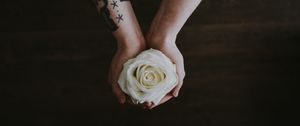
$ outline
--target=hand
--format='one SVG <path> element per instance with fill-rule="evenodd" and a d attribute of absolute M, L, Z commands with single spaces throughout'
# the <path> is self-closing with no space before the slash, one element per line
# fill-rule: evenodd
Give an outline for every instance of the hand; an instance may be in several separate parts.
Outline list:
<path fill-rule="evenodd" d="M 119 103 L 124 104 L 126 103 L 134 105 L 131 100 L 120 88 L 118 82 L 119 76 L 122 70 L 123 66 L 124 63 L 128 60 L 134 57 L 144 50 L 145 49 L 145 45 L 143 40 L 140 42 L 135 42 L 134 44 L 125 42 L 119 43 L 117 51 L 115 54 L 115 55 L 112 60 L 111 66 L 109 72 L 108 80 L 112 87 L 112 90 L 119 102 Z M 144 108 L 148 107 L 152 105 L 151 103 L 143 103 L 145 104 L 135 105 Z"/>
<path fill-rule="evenodd" d="M 157 39 L 157 37 L 148 37 L 147 42 L 148 46 L 151 48 L 158 49 L 171 59 L 173 63 L 175 63 L 178 77 L 177 86 L 162 99 L 158 105 L 155 105 L 153 104 L 147 108 L 150 109 L 151 109 L 159 105 L 164 103 L 174 97 L 177 97 L 181 87 L 182 87 L 184 76 L 185 78 L 184 61 L 183 56 L 177 47 L 175 43 L 176 37 L 165 38 L 161 39 Z"/>

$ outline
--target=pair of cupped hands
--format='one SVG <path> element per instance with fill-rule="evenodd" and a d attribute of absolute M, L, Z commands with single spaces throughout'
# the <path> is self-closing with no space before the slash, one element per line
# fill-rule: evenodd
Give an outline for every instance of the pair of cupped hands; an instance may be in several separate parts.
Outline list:
<path fill-rule="evenodd" d="M 181 87 L 182 87 L 184 76 L 185 78 L 184 61 L 183 56 L 177 47 L 175 43 L 176 39 L 176 36 L 167 36 L 167 37 L 159 35 L 155 35 L 155 34 L 150 32 L 147 35 L 146 39 L 142 36 L 138 38 L 137 39 L 136 37 L 134 42 L 118 42 L 118 47 L 116 52 L 112 60 L 110 70 L 109 68 L 109 73 L 108 80 L 112 87 L 112 91 L 118 99 L 119 103 L 124 104 L 129 104 L 146 109 L 151 109 L 157 106 L 166 102 L 172 98 L 177 97 Z M 165 54 L 166 56 L 170 58 L 172 62 L 176 65 L 177 76 L 178 76 L 177 84 L 174 89 L 173 89 L 168 93 L 164 97 L 160 102 L 159 104 L 149 103 L 151 102 L 146 102 L 142 104 L 133 104 L 130 97 L 125 94 L 120 88 L 118 82 L 119 77 L 121 72 L 123 68 L 123 64 L 128 60 L 135 57 L 140 53 L 145 50 L 150 48 L 156 49 L 158 50 Z"/>

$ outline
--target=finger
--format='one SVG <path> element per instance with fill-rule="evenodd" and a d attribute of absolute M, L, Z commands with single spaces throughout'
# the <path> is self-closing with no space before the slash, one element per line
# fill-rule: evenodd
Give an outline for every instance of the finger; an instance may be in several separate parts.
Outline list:
<path fill-rule="evenodd" d="M 153 102 L 144 102 L 141 107 L 144 109 L 148 108 L 152 106 Z"/>
<path fill-rule="evenodd" d="M 179 92 L 183 84 L 183 80 L 185 75 L 183 74 L 185 73 L 180 73 L 180 69 L 178 73 L 177 72 L 178 78 L 178 82 L 176 87 L 175 85 L 175 87 L 171 92 L 174 97 L 178 97 Z"/>
<path fill-rule="evenodd" d="M 145 109 L 146 108 L 146 104 L 145 106 L 146 102 L 142 104 L 137 104 L 133 103 L 133 102 L 129 96 L 127 96 L 126 99 L 126 103 L 136 107 L 139 107 Z"/>
<path fill-rule="evenodd" d="M 142 105 L 145 107 L 150 107 L 152 104 L 152 102 L 144 102 Z"/>
<path fill-rule="evenodd" d="M 156 105 L 154 103 L 149 107 L 147 108 L 151 109 L 155 108 L 155 107 L 164 103 L 171 99 L 173 96 L 170 94 L 167 95 L 160 101 L 161 102 Z"/>
<path fill-rule="evenodd" d="M 171 92 L 174 97 L 178 97 L 179 93 L 180 90 L 183 84 L 181 83 L 179 83 Z"/>
<path fill-rule="evenodd" d="M 176 67 L 178 78 L 178 82 L 176 87 L 175 85 L 175 88 L 170 92 L 172 93 L 174 97 L 178 97 L 179 92 L 183 84 L 183 80 L 185 76 L 185 73 L 183 60 L 178 62 L 177 61 Z"/>
<path fill-rule="evenodd" d="M 130 99 L 132 98 L 129 98 L 129 95 L 126 99 L 126 103 L 127 103 L 131 105 L 145 109 L 150 107 L 152 104 L 151 102 L 145 102 L 141 104 L 137 104 L 133 103 L 134 102 Z"/>
<path fill-rule="evenodd" d="M 115 84 L 112 84 L 112 90 L 115 95 L 118 99 L 119 103 L 124 104 L 126 100 L 126 96 L 122 91 L 117 83 L 113 83 Z"/>
<path fill-rule="evenodd" d="M 124 104 L 126 101 L 126 96 L 121 89 L 118 83 L 117 82 L 113 82 L 113 76 L 111 71 L 109 74 L 109 81 L 108 79 L 109 83 L 111 83 L 113 93 L 114 93 L 117 98 L 119 102 L 119 103 Z"/>
<path fill-rule="evenodd" d="M 114 77 L 112 72 L 110 72 L 109 76 L 110 80 L 109 80 L 112 86 L 112 90 L 115 95 L 117 98 L 118 99 L 119 103 L 124 104 L 126 100 L 126 96 L 121 89 L 118 83 L 117 84 L 117 79 L 113 79 L 117 77 Z"/>
<path fill-rule="evenodd" d="M 117 62 L 118 54 L 116 53 L 112 59 L 109 69 L 108 77 L 108 81 L 111 85 L 113 83 L 113 79 L 114 75 L 117 73 L 116 69 L 117 71 L 119 67 L 118 66 Z"/>
<path fill-rule="evenodd" d="M 112 90 L 115 95 L 117 98 L 119 102 L 119 103 L 124 104 L 126 101 L 126 96 L 121 89 L 117 81 L 118 81 L 119 76 L 119 72 L 120 73 L 122 69 L 122 65 L 118 64 L 116 60 L 118 57 L 118 55 L 115 55 L 113 59 L 111 64 L 109 76 L 109 80 L 112 86 Z"/>

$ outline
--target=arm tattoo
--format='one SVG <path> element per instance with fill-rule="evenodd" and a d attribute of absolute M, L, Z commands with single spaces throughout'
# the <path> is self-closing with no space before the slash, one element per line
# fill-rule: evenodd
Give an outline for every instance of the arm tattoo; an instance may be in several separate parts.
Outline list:
<path fill-rule="evenodd" d="M 103 16 L 105 21 L 108 26 L 109 29 L 114 32 L 115 31 L 120 27 L 118 26 L 111 17 L 110 10 L 109 12 L 108 6 L 112 6 L 113 11 L 114 10 L 116 9 L 118 13 L 116 17 L 115 17 L 117 21 L 117 22 L 119 25 L 121 21 L 124 21 L 123 14 L 120 14 L 118 9 L 119 5 L 118 1 L 114 0 L 110 3 L 108 3 L 108 0 L 96 0 L 96 4 L 98 8 L 100 6 L 99 10 L 101 15 Z M 131 1 L 129 0 L 120 0 L 120 2 L 127 1 Z"/>
<path fill-rule="evenodd" d="M 111 31 L 115 31 L 119 28 L 118 27 L 111 17 L 110 16 L 110 12 L 108 8 L 108 0 L 96 0 L 96 3 L 97 7 L 100 6 L 102 6 L 99 11 L 99 14 L 102 15 L 108 27 Z"/>

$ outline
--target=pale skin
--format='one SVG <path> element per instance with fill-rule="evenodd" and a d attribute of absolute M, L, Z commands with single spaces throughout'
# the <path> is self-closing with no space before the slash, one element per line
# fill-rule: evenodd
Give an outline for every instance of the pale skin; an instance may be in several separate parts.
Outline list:
<path fill-rule="evenodd" d="M 195 9 L 200 4 L 201 0 L 162 0 L 161 4 L 158 11 L 153 20 L 145 39 L 142 33 L 139 25 L 131 5 L 130 1 L 110 0 L 106 0 L 108 6 L 106 6 L 110 13 L 109 17 L 112 19 L 114 24 L 116 24 L 118 28 L 113 28 L 113 34 L 116 39 L 118 44 L 118 48 L 112 61 L 109 74 L 109 83 L 111 83 L 113 93 L 115 94 L 121 104 L 128 103 L 132 104 L 130 99 L 123 93 L 119 86 L 117 82 L 124 63 L 129 59 L 134 57 L 144 50 L 148 48 L 152 48 L 157 49 L 161 51 L 171 59 L 176 65 L 177 70 L 178 80 L 177 86 L 162 99 L 159 104 L 148 103 L 148 102 L 138 106 L 145 108 L 151 109 L 159 105 L 164 103 L 174 97 L 177 97 L 181 87 L 182 87 L 184 76 L 185 78 L 184 61 L 183 57 L 176 45 L 176 39 L 177 35 L 187 20 Z M 105 0 L 99 0 L 97 6 L 99 12 L 101 12 L 101 8 L 105 7 Z"/>

